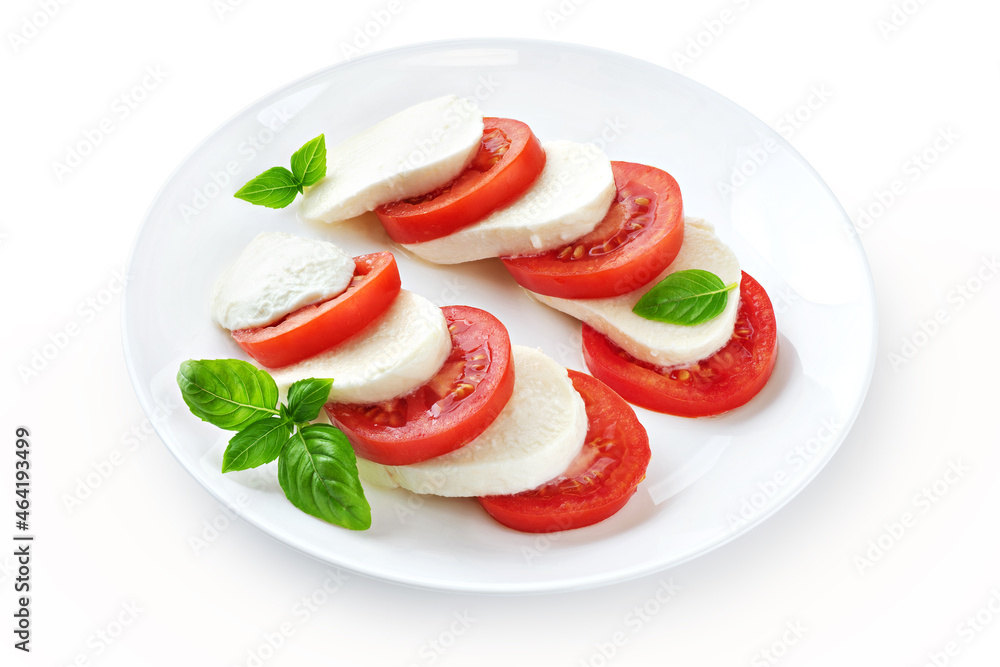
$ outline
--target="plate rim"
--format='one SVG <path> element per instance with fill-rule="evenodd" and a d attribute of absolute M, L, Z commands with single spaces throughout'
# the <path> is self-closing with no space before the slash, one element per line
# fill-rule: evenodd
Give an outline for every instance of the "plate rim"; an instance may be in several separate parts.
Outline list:
<path fill-rule="evenodd" d="M 811 174 L 840 212 L 842 226 L 860 260 L 864 275 L 864 294 L 869 297 L 871 326 L 867 363 L 858 393 L 850 415 L 822 458 L 781 502 L 770 505 L 724 537 L 668 564 L 652 563 L 567 579 L 533 582 L 496 583 L 440 580 L 390 574 L 355 563 L 335 562 L 304 545 L 260 524 L 254 517 L 238 512 L 239 518 L 277 542 L 324 564 L 341 568 L 370 579 L 422 590 L 468 594 L 513 595 L 535 595 L 582 590 L 621 583 L 672 569 L 725 546 L 767 521 L 800 494 L 826 467 L 848 437 L 865 403 L 877 362 L 879 322 L 874 277 L 863 244 L 844 207 L 818 171 L 783 137 L 758 117 L 726 96 L 693 79 L 666 67 L 637 57 L 600 47 L 556 40 L 524 38 L 461 38 L 424 41 L 376 51 L 320 68 L 259 96 L 220 123 L 190 149 L 163 181 L 151 200 L 133 237 L 125 267 L 125 282 L 121 303 L 120 333 L 125 364 L 134 393 L 145 415 L 151 418 L 158 406 L 150 405 L 152 398 L 141 391 L 128 332 L 128 308 L 133 262 L 150 216 L 158 208 L 167 188 L 190 161 L 222 131 L 253 108 L 267 100 L 278 97 L 313 80 L 326 77 L 338 70 L 381 59 L 403 57 L 408 53 L 462 48 L 479 49 L 544 49 L 614 60 L 675 77 L 750 119 Z M 225 504 L 227 499 L 185 465 L 176 449 L 161 432 L 157 420 L 150 418 L 158 437 L 186 474 L 191 475 L 218 503 Z"/>

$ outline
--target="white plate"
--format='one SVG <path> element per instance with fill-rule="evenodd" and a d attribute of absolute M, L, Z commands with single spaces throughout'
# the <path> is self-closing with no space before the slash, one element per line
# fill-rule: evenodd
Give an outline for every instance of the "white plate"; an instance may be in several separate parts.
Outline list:
<path fill-rule="evenodd" d="M 874 365 L 876 322 L 873 288 L 864 252 L 845 212 L 815 171 L 770 128 L 725 98 L 671 71 L 620 55 L 578 46 L 542 42 L 493 40 L 433 43 L 384 52 L 331 67 L 277 91 L 239 113 L 193 151 L 159 193 L 139 233 L 131 257 L 123 309 L 123 339 L 129 371 L 143 409 L 178 460 L 211 494 L 268 534 L 316 558 L 365 575 L 421 587 L 474 592 L 539 592 L 596 586 L 659 571 L 708 552 L 752 528 L 791 499 L 816 475 L 842 442 L 863 401 Z M 354 255 L 385 249 L 389 243 L 374 220 L 336 226 L 307 225 L 296 218 L 296 205 L 280 211 L 251 206 L 231 196 L 246 180 L 272 166 L 283 165 L 302 143 L 324 131 L 329 145 L 408 105 L 449 92 L 478 98 L 485 114 L 523 119 L 540 138 L 598 142 L 613 159 L 646 163 L 668 170 L 681 184 L 686 214 L 708 218 L 775 303 L 780 334 L 778 359 L 771 382 L 751 403 L 721 418 L 687 420 L 636 410 L 650 435 L 653 457 L 646 479 L 623 512 L 597 526 L 545 536 L 521 534 L 496 525 L 472 499 L 424 498 L 399 491 L 369 490 L 374 526 L 367 532 L 344 531 L 301 513 L 285 500 L 270 468 L 222 476 L 220 457 L 228 434 L 198 420 L 182 405 L 174 378 L 181 360 L 244 356 L 208 316 L 208 292 L 217 275 L 258 231 L 279 230 L 335 241 Z M 507 325 L 514 343 L 537 346 L 567 366 L 583 370 L 578 322 L 528 300 L 496 260 L 448 268 L 428 265 L 397 252 L 403 285 L 441 304 L 460 303 L 486 308 Z"/>

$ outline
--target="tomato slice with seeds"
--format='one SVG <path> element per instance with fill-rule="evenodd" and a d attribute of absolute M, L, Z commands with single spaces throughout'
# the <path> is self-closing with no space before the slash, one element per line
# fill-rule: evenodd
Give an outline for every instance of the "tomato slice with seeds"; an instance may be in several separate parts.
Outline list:
<path fill-rule="evenodd" d="M 545 154 L 540 143 L 527 125 L 517 120 L 488 117 L 484 119 L 484 132 L 480 148 L 470 165 L 453 181 L 445 186 L 425 195 L 394 202 L 378 207 L 375 212 L 391 239 L 399 243 L 416 243 L 442 237 L 481 219 L 493 211 L 512 202 L 527 190 L 540 174 L 545 164 Z"/>
<path fill-rule="evenodd" d="M 583 351 L 586 364 L 593 374 L 619 393 L 625 400 L 647 409 L 679 416 L 694 417 L 720 414 L 745 404 L 763 388 L 770 376 L 775 362 L 777 347 L 777 329 L 772 305 L 764 289 L 750 276 L 743 271 L 740 288 L 740 304 L 732 338 L 723 348 L 707 359 L 684 367 L 661 368 L 634 358 L 606 337 L 587 325 L 583 325 Z"/>
<path fill-rule="evenodd" d="M 231 335 L 246 353 L 265 367 L 277 368 L 301 361 L 339 344 L 361 331 L 389 306 L 399 292 L 402 283 L 394 256 L 387 251 L 355 257 L 355 272 L 351 282 L 343 293 L 328 300 L 306 306 L 267 326 L 232 331 Z"/>
<path fill-rule="evenodd" d="M 513 394 L 514 374 L 509 336 L 503 324 L 488 312 L 468 306 L 447 306 L 442 309 L 452 337 L 452 350 L 440 371 L 427 383 L 408 395 L 371 405 L 332 403 L 326 405 L 326 410 L 333 424 L 344 432 L 353 445 L 358 456 L 384 465 L 407 465 L 445 454 L 466 444 L 478 436 L 495 420 Z"/>
<path fill-rule="evenodd" d="M 560 248 L 536 255 L 501 258 L 504 264 L 518 284 L 536 293 L 563 298 L 600 298 L 618 296 L 638 289 L 658 276 L 677 256 L 683 240 L 683 207 L 680 189 L 675 179 L 665 171 L 640 164 L 616 161 L 611 163 L 618 194 L 605 217 L 592 232 Z"/>
<path fill-rule="evenodd" d="M 604 383 L 586 374 L 569 370 L 569 377 L 584 401 L 588 420 L 588 428 L 583 448 L 564 474 L 535 489 L 513 495 L 479 497 L 478 501 L 487 512 L 501 524 L 520 531 L 538 533 L 565 530 L 595 524 L 613 515 L 627 503 L 644 477 L 651 455 L 646 431 L 629 405 Z"/>

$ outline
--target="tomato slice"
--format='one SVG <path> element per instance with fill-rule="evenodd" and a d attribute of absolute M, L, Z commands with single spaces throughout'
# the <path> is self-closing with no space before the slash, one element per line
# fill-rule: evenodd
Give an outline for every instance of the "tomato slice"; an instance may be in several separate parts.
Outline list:
<path fill-rule="evenodd" d="M 569 376 L 584 402 L 588 419 L 588 428 L 583 448 L 564 474 L 535 489 L 512 495 L 479 497 L 478 501 L 489 514 L 501 524 L 520 531 L 537 533 L 558 531 L 591 525 L 610 517 L 624 506 L 644 478 L 651 455 L 646 431 L 629 405 L 604 383 L 586 374 L 569 370 Z"/>
<path fill-rule="evenodd" d="M 740 304 L 732 338 L 722 349 L 709 358 L 685 367 L 662 368 L 634 358 L 606 337 L 587 325 L 583 325 L 583 351 L 585 360 L 592 373 L 616 391 L 627 401 L 650 410 L 687 417 L 716 415 L 745 404 L 763 388 L 770 376 L 775 362 L 777 346 L 777 329 L 772 305 L 764 289 L 750 276 L 743 271 L 740 289 Z"/>
<path fill-rule="evenodd" d="M 616 161 L 611 163 L 617 189 L 617 195 L 606 216 L 592 232 L 560 248 L 535 255 L 501 258 L 504 264 L 518 284 L 534 292 L 551 296 L 567 298 L 600 298 L 622 295 L 643 286 L 658 276 L 677 256 L 683 240 L 683 205 L 679 186 L 673 177 L 665 171 L 640 164 Z"/>
<path fill-rule="evenodd" d="M 372 405 L 332 403 L 326 405 L 326 411 L 334 425 L 341 429 L 352 443 L 358 456 L 384 465 L 407 465 L 445 454 L 466 444 L 482 433 L 497 417 L 513 394 L 514 374 L 509 336 L 503 324 L 488 312 L 468 306 L 447 306 L 442 309 L 452 335 L 452 350 L 440 371 L 427 383 L 408 395 Z"/>
<path fill-rule="evenodd" d="M 328 300 L 300 308 L 277 322 L 267 326 L 232 331 L 231 335 L 247 354 L 265 367 L 276 368 L 298 362 L 315 355 L 340 343 L 361 331 L 389 306 L 399 292 L 401 283 L 395 257 L 387 251 L 355 257 L 355 273 L 351 282 L 343 293 Z"/>
<path fill-rule="evenodd" d="M 484 133 L 480 148 L 469 167 L 453 181 L 440 189 L 424 195 L 387 204 L 376 208 L 376 214 L 391 239 L 399 243 L 416 243 L 442 237 L 481 219 L 493 211 L 510 203 L 526 191 L 540 174 L 545 164 L 545 154 L 540 143 L 527 125 L 517 120 L 488 117 L 484 119 Z"/>

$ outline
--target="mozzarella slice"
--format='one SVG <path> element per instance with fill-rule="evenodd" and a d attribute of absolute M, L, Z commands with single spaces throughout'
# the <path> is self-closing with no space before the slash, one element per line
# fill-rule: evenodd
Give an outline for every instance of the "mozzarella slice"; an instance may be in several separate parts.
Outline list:
<path fill-rule="evenodd" d="M 332 349 L 293 365 L 269 370 L 283 396 L 294 381 L 307 378 L 330 378 L 334 380 L 330 393 L 330 401 L 349 403 L 373 403 L 391 399 L 408 393 L 428 382 L 442 367 L 451 350 L 451 339 L 442 310 L 421 295 L 402 289 L 388 309 L 379 318 L 353 337 Z"/>
<path fill-rule="evenodd" d="M 701 269 L 713 272 L 727 285 L 741 280 L 741 270 L 735 253 L 714 234 L 714 228 L 703 219 L 685 218 L 684 238 L 679 254 L 665 271 L 652 281 L 637 290 L 617 297 L 593 299 L 567 299 L 529 293 L 537 300 L 581 320 L 608 337 L 635 358 L 660 366 L 687 365 L 708 357 L 723 347 L 732 336 L 739 304 L 738 288 L 730 291 L 725 310 L 716 318 L 695 326 L 675 325 L 648 320 L 633 313 L 632 308 L 651 287 L 672 272 L 688 269 Z"/>
<path fill-rule="evenodd" d="M 455 179 L 468 165 L 479 149 L 483 133 L 482 113 L 471 100 L 448 95 L 409 107 L 328 150 L 326 178 L 306 190 L 301 203 L 301 213 L 307 220 L 331 223 L 352 218 L 386 203 L 431 192 Z"/>
<path fill-rule="evenodd" d="M 351 281 L 355 271 L 355 262 L 348 254 L 332 243 L 300 237 L 281 232 L 265 232 L 256 236 L 243 251 L 234 263 L 226 269 L 214 285 L 211 298 L 212 317 L 221 325 L 230 331 L 268 325 L 307 305 L 332 298 L 343 292 Z"/>
<path fill-rule="evenodd" d="M 490 257 L 533 254 L 553 249 L 588 233 L 605 217 L 616 193 L 616 188 L 610 162 L 605 154 L 593 144 L 580 144 L 567 141 L 556 141 L 543 144 L 546 155 L 546 162 L 542 172 L 526 193 L 509 206 L 494 212 L 481 221 L 438 239 L 403 246 L 423 259 L 442 264 L 453 264 Z"/>
<path fill-rule="evenodd" d="M 475 440 L 455 451 L 417 464 L 402 466 L 386 466 L 358 458 L 358 469 L 363 481 L 380 486 L 404 488 L 415 492 L 447 496 L 473 496 L 516 493 L 536 487 L 562 474 L 581 450 L 586 435 L 588 423 L 583 400 L 573 387 L 565 368 L 536 349 L 514 345 L 512 349 L 516 384 L 512 396 L 496 420 Z"/>

